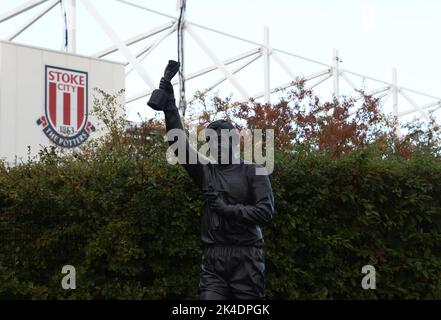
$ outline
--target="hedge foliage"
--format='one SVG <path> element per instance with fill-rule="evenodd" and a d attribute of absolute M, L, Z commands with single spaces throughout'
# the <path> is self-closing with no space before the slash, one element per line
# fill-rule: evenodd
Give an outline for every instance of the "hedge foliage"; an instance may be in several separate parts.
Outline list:
<path fill-rule="evenodd" d="M 182 168 L 168 164 L 165 159 L 165 143 L 155 138 L 136 157 L 127 150 L 118 152 L 110 148 L 92 155 L 78 154 L 61 156 L 49 149 L 42 152 L 41 159 L 12 167 L 0 165 L 0 299 L 149 299 L 196 298 L 201 249 L 199 238 L 201 195 Z M 368 149 L 333 159 L 320 153 L 297 149 L 297 152 L 276 152 L 275 170 L 271 176 L 278 213 L 271 224 L 264 227 L 268 298 L 293 299 L 312 299 L 441 298 L 441 163 L 433 157 L 422 154 L 410 160 L 396 159 L 383 159 Z M 368 263 L 376 267 L 377 290 L 361 289 L 361 268 Z M 77 272 L 77 289 L 68 291 L 61 289 L 62 269 L 63 265 L 74 265 Z"/>
<path fill-rule="evenodd" d="M 139 130 L 125 130 L 125 120 L 118 116 L 118 98 L 100 91 L 102 99 L 93 99 L 94 111 L 109 132 L 104 138 L 88 142 L 78 151 L 63 154 L 54 148 L 44 148 L 38 157 L 12 166 L 0 162 L 0 299 L 196 299 L 201 250 L 199 235 L 202 196 L 181 166 L 168 164 L 165 157 L 167 144 L 161 139 L 164 129 L 149 121 Z M 410 159 L 393 153 L 388 155 L 380 145 L 374 143 L 367 147 L 335 157 L 308 144 L 300 144 L 275 153 L 275 167 L 271 177 L 277 213 L 272 222 L 264 227 L 268 299 L 441 299 L 441 163 L 435 154 L 417 150 Z M 77 288 L 73 290 L 62 290 L 62 267 L 71 264 L 76 268 Z M 371 264 L 376 268 L 376 290 L 362 290 L 362 267 Z"/>

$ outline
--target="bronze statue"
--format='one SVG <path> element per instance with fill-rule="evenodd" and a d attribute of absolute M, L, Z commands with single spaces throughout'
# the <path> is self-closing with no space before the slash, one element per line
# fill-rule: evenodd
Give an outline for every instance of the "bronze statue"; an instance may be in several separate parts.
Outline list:
<path fill-rule="evenodd" d="M 203 193 L 204 197 L 201 231 L 201 238 L 204 248 L 199 279 L 199 291 L 201 299 L 265 299 L 265 291 L 263 237 L 260 226 L 270 221 L 275 213 L 272 189 L 268 175 L 256 175 L 255 169 L 261 166 L 245 160 L 233 154 L 233 139 L 226 141 L 221 138 L 221 130 L 226 129 L 230 130 L 234 129 L 233 123 L 223 120 L 218 120 L 210 123 L 207 129 L 214 129 L 218 134 L 218 140 L 206 138 L 209 144 L 218 149 L 218 159 L 214 163 L 198 161 L 205 156 L 199 154 L 190 144 L 184 132 L 179 113 L 175 101 L 173 87 L 170 81 L 175 75 L 179 68 L 179 62 L 169 61 L 160 83 L 159 89 L 154 91 L 148 103 L 151 108 L 164 111 L 167 132 L 173 129 L 181 129 L 182 135 L 168 142 L 171 146 L 175 143 L 185 143 L 186 159 L 196 155 L 197 163 L 192 164 L 187 161 L 182 165 Z M 229 156 L 227 163 L 221 162 L 221 157 L 227 151 Z M 175 153 L 178 157 L 178 148 Z"/>

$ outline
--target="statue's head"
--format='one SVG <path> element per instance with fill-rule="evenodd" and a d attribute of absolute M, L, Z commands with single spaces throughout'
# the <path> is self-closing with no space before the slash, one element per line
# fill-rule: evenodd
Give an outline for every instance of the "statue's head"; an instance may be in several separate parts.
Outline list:
<path fill-rule="evenodd" d="M 217 120 L 212 122 L 207 126 L 206 135 L 206 140 L 210 145 L 210 150 L 217 150 L 218 155 L 217 156 L 218 163 L 225 164 L 231 164 L 232 160 L 234 148 L 236 147 L 239 142 L 239 135 L 237 130 L 234 125 L 230 122 L 225 120 Z"/>

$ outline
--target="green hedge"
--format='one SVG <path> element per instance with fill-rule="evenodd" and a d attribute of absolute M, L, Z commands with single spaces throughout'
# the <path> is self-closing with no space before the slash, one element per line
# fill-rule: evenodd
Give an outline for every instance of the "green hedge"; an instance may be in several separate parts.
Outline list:
<path fill-rule="evenodd" d="M 182 168 L 166 164 L 164 143 L 148 145 L 142 153 L 135 157 L 128 152 L 106 152 L 92 156 L 58 156 L 50 151 L 39 160 L 10 168 L 0 165 L 0 299 L 18 299 L 151 299 L 196 298 L 201 248 L 199 233 L 201 195 Z M 312 299 L 441 298 L 441 163 L 432 157 L 421 155 L 412 160 L 380 159 L 374 152 L 363 151 L 333 159 L 317 153 L 277 153 L 275 171 L 271 176 L 278 213 L 271 224 L 264 227 L 268 298 L 295 299 Z M 62 266 L 70 264 L 77 268 L 77 290 L 66 291 L 61 288 Z M 377 290 L 361 289 L 361 267 L 368 264 L 376 266 Z"/>

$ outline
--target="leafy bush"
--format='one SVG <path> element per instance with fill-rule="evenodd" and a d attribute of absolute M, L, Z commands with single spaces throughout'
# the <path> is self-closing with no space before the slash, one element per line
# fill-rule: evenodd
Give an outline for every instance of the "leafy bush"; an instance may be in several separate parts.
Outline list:
<path fill-rule="evenodd" d="M 162 138 L 163 126 L 151 120 L 135 130 L 124 130 L 124 123 L 116 119 L 116 112 L 110 112 L 108 126 L 109 134 L 101 140 L 89 142 L 78 151 L 63 154 L 54 148 L 43 149 L 38 158 L 13 166 L 0 163 L 0 299 L 147 299 L 198 298 L 197 287 L 201 248 L 199 237 L 201 194 L 181 167 L 169 165 L 165 159 L 166 145 Z M 295 299 L 312 299 L 441 298 L 441 164 L 435 156 L 424 152 L 416 152 L 411 159 L 384 156 L 383 150 L 374 144 L 337 157 L 302 144 L 276 152 L 275 169 L 271 178 L 278 213 L 270 225 L 264 226 L 268 298 Z M 377 290 L 361 289 L 361 268 L 368 264 L 375 265 L 377 272 Z M 77 289 L 65 291 L 61 287 L 63 265 L 74 265 L 77 272 Z M 101 92 L 102 98 L 95 101 L 97 113 L 106 111 L 100 107 L 105 106 L 114 111 L 117 104 L 115 97 Z"/>
<path fill-rule="evenodd" d="M 381 159 L 367 149 L 337 159 L 318 154 L 304 156 L 280 155 L 272 179 L 276 203 L 280 216 L 275 219 L 273 227 L 265 230 L 267 248 L 268 288 L 270 296 L 274 298 L 343 299 L 353 298 L 412 299 L 423 298 L 428 299 L 441 298 L 441 260 L 439 255 L 441 230 L 441 163 L 430 156 L 420 155 L 409 161 L 401 159 Z M 376 267 L 377 290 L 362 290 L 360 283 L 362 277 L 361 268 L 369 264 Z"/>

